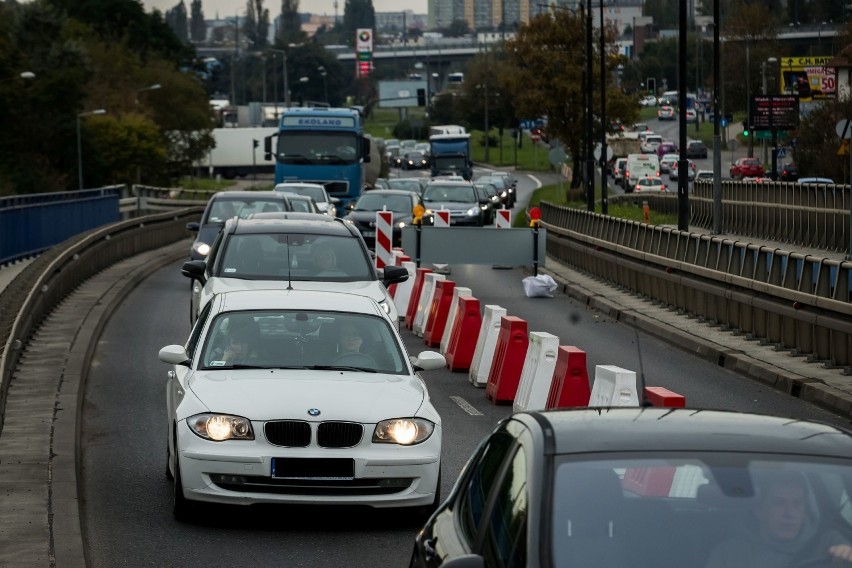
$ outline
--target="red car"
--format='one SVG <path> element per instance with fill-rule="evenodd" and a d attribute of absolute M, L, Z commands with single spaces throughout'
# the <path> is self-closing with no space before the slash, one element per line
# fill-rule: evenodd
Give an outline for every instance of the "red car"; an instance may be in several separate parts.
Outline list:
<path fill-rule="evenodd" d="M 765 171 L 763 166 L 757 158 L 750 158 L 747 157 L 739 159 L 733 163 L 730 169 L 730 177 L 734 179 L 741 179 L 744 177 L 755 177 L 759 178 L 764 176 Z"/>

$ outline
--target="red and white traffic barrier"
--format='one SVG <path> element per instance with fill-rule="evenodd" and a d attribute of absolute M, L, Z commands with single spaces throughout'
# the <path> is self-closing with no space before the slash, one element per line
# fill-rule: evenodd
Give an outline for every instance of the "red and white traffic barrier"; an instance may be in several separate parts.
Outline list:
<path fill-rule="evenodd" d="M 428 321 L 429 314 L 431 307 L 434 294 L 436 281 L 445 280 L 446 275 L 433 273 L 425 275 L 424 281 L 412 329 L 413 333 L 419 337 L 423 337 L 423 332 Z"/>
<path fill-rule="evenodd" d="M 639 396 L 637 385 L 637 377 L 635 372 L 615 366 L 605 365 L 597 365 L 595 369 L 595 375 L 588 407 L 598 407 L 639 406 Z"/>
<path fill-rule="evenodd" d="M 557 355 L 557 360 L 545 409 L 580 407 L 588 406 L 591 395 L 588 377 L 586 352 L 574 346 L 560 346 Z"/>
<path fill-rule="evenodd" d="M 559 340 L 557 336 L 544 332 L 530 332 L 529 341 L 518 388 L 513 405 L 513 412 L 519 412 L 529 410 L 540 410 L 545 409 L 555 367 Z"/>
<path fill-rule="evenodd" d="M 474 386 L 484 388 L 487 383 L 490 370 L 493 360 L 501 323 L 501 318 L 507 314 L 506 309 L 496 305 L 485 305 L 482 322 L 469 374 L 470 381 Z"/>
<path fill-rule="evenodd" d="M 407 329 L 412 329 L 417 310 L 425 276 L 427 274 L 431 273 L 432 269 L 422 268 L 415 268 L 415 276 L 412 290 L 406 312 L 405 321 L 405 325 Z"/>
<path fill-rule="evenodd" d="M 393 285 L 395 289 L 392 297 L 398 313 L 404 318 L 407 313 L 414 285 L 416 269 L 416 263 L 409 260 L 401 262 L 401 266 L 405 268 L 409 275 L 408 279 L 400 283 Z"/>
<path fill-rule="evenodd" d="M 499 209 L 495 211 L 495 228 L 511 228 L 511 210 L 507 209 Z"/>
<path fill-rule="evenodd" d="M 662 387 L 645 387 L 644 392 L 644 397 L 646 401 L 655 407 L 682 408 L 686 407 L 685 397 L 679 394 Z"/>
<path fill-rule="evenodd" d="M 512 404 L 515 398 L 528 347 L 527 322 L 520 318 L 513 316 L 503 316 L 501 320 L 501 326 L 493 360 L 486 387 L 486 397 L 496 404 Z"/>
<path fill-rule="evenodd" d="M 441 354 L 446 354 L 453 328 L 458 312 L 458 298 L 462 296 L 472 296 L 472 292 L 470 288 L 456 286 L 453 291 L 453 296 L 451 302 L 446 324 L 443 336 L 441 337 L 439 350 Z"/>
<path fill-rule="evenodd" d="M 393 224 L 393 211 L 376 211 L 376 232 L 375 241 L 376 267 L 380 269 L 393 264 L 392 248 L 393 234 L 392 230 Z"/>
<path fill-rule="evenodd" d="M 449 227 L 451 219 L 450 211 L 445 209 L 439 210 L 434 210 L 434 227 Z"/>
<path fill-rule="evenodd" d="M 445 356 L 448 368 L 452 371 L 468 371 L 471 363 L 477 340 L 478 333 L 481 326 L 481 317 L 479 300 L 470 296 L 459 296 L 458 301 L 457 314 L 451 332 L 450 340 Z"/>
<path fill-rule="evenodd" d="M 394 262 L 396 266 L 404 266 L 405 262 L 411 261 L 410 257 L 400 250 L 394 248 Z M 392 298 L 395 298 L 399 284 L 395 283 L 388 286 L 388 292 Z M 409 279 L 410 281 L 413 275 L 413 270 L 408 270 L 409 274 Z M 405 312 L 398 309 L 399 313 L 403 313 Z M 407 299 L 406 301 L 406 307 L 407 305 Z M 410 287 L 409 292 L 410 294 Z"/>
<path fill-rule="evenodd" d="M 439 345 L 445 329 L 455 286 L 455 282 L 450 280 L 437 280 L 430 309 L 429 317 L 424 328 L 423 338 L 425 343 L 431 347 L 435 347 Z"/>

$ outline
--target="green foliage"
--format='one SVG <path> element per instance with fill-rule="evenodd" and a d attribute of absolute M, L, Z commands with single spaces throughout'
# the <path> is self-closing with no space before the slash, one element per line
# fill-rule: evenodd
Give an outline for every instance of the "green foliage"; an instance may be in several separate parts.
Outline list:
<path fill-rule="evenodd" d="M 372 0 L 346 0 L 344 6 L 343 21 L 342 26 L 344 33 L 349 35 L 350 41 L 354 42 L 356 31 L 362 28 L 375 29 L 375 11 L 373 5 Z"/>
<path fill-rule="evenodd" d="M 276 37 L 276 45 L 283 47 L 289 45 L 289 43 L 297 43 L 303 40 L 305 35 L 301 28 L 301 20 L 299 14 L 299 0 L 282 0 L 279 28 Z"/>
<path fill-rule="evenodd" d="M 826 101 L 818 105 L 806 116 L 801 119 L 797 137 L 798 143 L 793 160 L 797 166 L 800 177 L 813 176 L 830 177 L 836 181 L 849 180 L 849 156 L 837 156 L 840 142 L 835 132 L 835 127 L 838 120 L 852 116 L 852 99 L 842 101 Z"/>

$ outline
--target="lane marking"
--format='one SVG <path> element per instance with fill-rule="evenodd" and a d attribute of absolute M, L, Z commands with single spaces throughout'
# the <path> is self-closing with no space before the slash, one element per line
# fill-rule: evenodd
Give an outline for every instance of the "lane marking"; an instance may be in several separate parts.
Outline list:
<path fill-rule="evenodd" d="M 535 189 L 537 189 L 541 188 L 543 184 L 542 183 L 538 178 L 533 175 L 529 174 L 527 174 L 528 177 L 533 180 L 536 185 Z"/>
<path fill-rule="evenodd" d="M 475 408 L 462 397 L 458 396 L 450 396 L 450 399 L 454 401 L 460 408 L 472 416 L 483 416 L 483 414 Z"/>

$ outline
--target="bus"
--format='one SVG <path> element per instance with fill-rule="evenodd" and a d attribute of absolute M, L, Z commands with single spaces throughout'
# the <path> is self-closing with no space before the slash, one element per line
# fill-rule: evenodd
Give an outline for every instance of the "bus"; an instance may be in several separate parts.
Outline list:
<path fill-rule="evenodd" d="M 450 90 L 458 90 L 462 87 L 464 80 L 464 73 L 460 72 L 456 72 L 448 74 L 447 79 L 447 88 Z"/>

